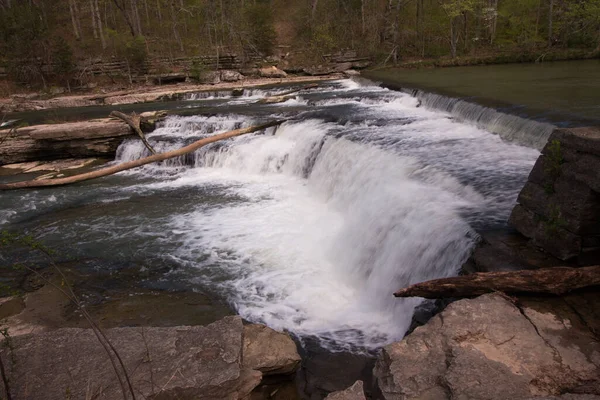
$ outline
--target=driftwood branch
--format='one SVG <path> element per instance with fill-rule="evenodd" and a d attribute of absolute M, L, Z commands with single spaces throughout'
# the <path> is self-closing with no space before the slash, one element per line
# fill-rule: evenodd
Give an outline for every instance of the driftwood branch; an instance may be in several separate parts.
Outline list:
<path fill-rule="evenodd" d="M 290 96 L 303 90 L 305 90 L 318 87 L 318 84 L 314 83 L 300 88 L 295 89 L 284 92 L 277 95 L 268 96 L 264 98 L 257 101 L 256 104 L 268 104 L 281 103 L 286 101 L 295 97 L 296 96 Z"/>
<path fill-rule="evenodd" d="M 286 120 L 278 120 L 266 124 L 239 129 L 211 136 L 197 141 L 189 145 L 179 149 L 163 153 L 156 154 L 151 156 L 101 169 L 81 174 L 63 178 L 26 181 L 4 184 L 0 184 L 0 190 L 9 190 L 16 189 L 65 185 L 106 176 L 152 163 L 161 161 L 190 153 L 210 143 L 254 132 L 282 124 Z"/>
<path fill-rule="evenodd" d="M 432 299 L 454 297 L 471 297 L 498 291 L 508 293 L 528 293 L 561 295 L 577 289 L 600 285 L 600 266 L 591 266 L 578 268 L 560 267 L 518 271 L 477 273 L 470 275 L 432 280 L 412 285 L 393 294 L 397 297 L 422 297 Z"/>
<path fill-rule="evenodd" d="M 157 154 L 151 145 L 150 145 L 140 127 L 141 117 L 135 113 L 133 113 L 129 116 L 119 111 L 112 111 L 109 116 L 120 119 L 128 124 L 136 133 L 141 139 L 146 148 L 154 155 Z"/>

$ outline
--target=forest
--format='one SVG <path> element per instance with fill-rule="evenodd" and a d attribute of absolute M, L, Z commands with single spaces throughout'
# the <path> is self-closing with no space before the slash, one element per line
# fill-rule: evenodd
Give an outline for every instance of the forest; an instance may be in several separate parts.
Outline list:
<path fill-rule="evenodd" d="M 298 63 L 318 63 L 323 55 L 346 49 L 356 50 L 360 55 L 391 63 L 420 59 L 468 57 L 509 53 L 513 55 L 564 49 L 576 49 L 599 53 L 600 49 L 600 0 L 218 0 L 0 0 L 0 60 L 9 79 L 19 82 L 42 81 L 71 74 L 81 60 L 93 58 L 108 60 L 126 60 L 132 64 L 143 65 L 147 60 L 157 57 L 175 58 L 225 54 L 234 54 L 243 59 L 293 54 Z"/>

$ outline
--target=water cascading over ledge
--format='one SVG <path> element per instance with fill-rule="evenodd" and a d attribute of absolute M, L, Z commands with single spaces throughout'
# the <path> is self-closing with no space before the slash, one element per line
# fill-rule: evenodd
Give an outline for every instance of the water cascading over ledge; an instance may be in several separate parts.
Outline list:
<path fill-rule="evenodd" d="M 474 123 L 479 127 L 499 135 L 502 139 L 540 150 L 544 147 L 555 126 L 549 123 L 541 122 L 502 112 L 458 98 L 449 97 L 416 89 L 402 89 L 402 91 L 420 100 L 422 105 L 431 109 L 447 112 L 461 122 Z"/>

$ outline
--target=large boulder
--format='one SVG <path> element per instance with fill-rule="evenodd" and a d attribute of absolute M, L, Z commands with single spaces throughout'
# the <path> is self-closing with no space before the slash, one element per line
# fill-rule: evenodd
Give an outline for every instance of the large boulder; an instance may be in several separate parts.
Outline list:
<path fill-rule="evenodd" d="M 15 133 L 8 136 L 6 140 L 0 141 L 0 165 L 34 161 L 73 158 L 102 157 L 113 157 L 119 144 L 128 136 L 133 134 L 128 125 L 121 121 L 106 119 L 58 124 L 38 125 L 16 129 Z"/>
<path fill-rule="evenodd" d="M 259 73 L 260 76 L 266 78 L 283 78 L 287 77 L 287 73 L 280 69 L 274 66 L 270 66 L 272 67 L 268 67 L 260 68 Z"/>
<path fill-rule="evenodd" d="M 220 72 L 220 80 L 223 82 L 236 82 L 242 80 L 244 77 L 240 72 L 232 70 L 224 70 Z"/>
<path fill-rule="evenodd" d="M 446 399 L 479 400 L 522 399 L 568 393 L 600 394 L 600 344 L 591 329 L 585 325 L 583 317 L 566 300 L 558 298 L 553 302 L 545 300 L 539 302 L 531 301 L 518 306 L 500 294 L 489 294 L 474 299 L 457 301 L 401 341 L 385 347 L 377 360 L 374 374 L 385 400 L 424 399 Z"/>
<path fill-rule="evenodd" d="M 261 368 L 268 373 L 284 372 L 288 373 L 298 366 L 297 354 L 290 347 L 295 343 L 286 335 L 277 333 L 263 326 L 243 326 L 241 318 L 236 316 L 225 318 L 206 326 L 123 328 L 106 329 L 105 333 L 125 364 L 133 387 L 138 397 L 150 399 L 245 399 L 260 384 L 262 377 Z M 16 360 L 9 363 L 5 362 L 13 398 L 18 399 L 43 400 L 64 399 L 66 394 L 72 398 L 88 398 L 117 399 L 122 397 L 120 387 L 106 352 L 91 329 L 76 329 L 72 328 L 12 337 L 10 345 L 2 348 L 2 360 Z M 283 360 L 261 354 L 261 349 L 270 349 L 283 356 Z M 249 358 L 244 355 L 244 348 L 250 349 Z M 275 340 L 276 344 L 263 340 Z"/>
<path fill-rule="evenodd" d="M 570 129 L 556 129 L 549 138 L 547 143 L 535 164 L 524 187 L 519 196 L 517 205 L 511 214 L 510 223 L 522 234 L 531 239 L 534 244 L 562 260 L 573 260 L 582 265 L 597 263 L 600 256 L 600 176 L 597 172 L 600 168 L 600 128 L 574 128 Z"/>
<path fill-rule="evenodd" d="M 364 393 L 363 382 L 359 380 L 355 382 L 352 386 L 347 389 L 340 391 L 334 392 L 328 395 L 324 400 L 366 400 Z"/>
<path fill-rule="evenodd" d="M 221 75 L 220 71 L 205 71 L 200 74 L 198 81 L 203 84 L 210 84 L 215 85 L 220 83 L 221 81 Z"/>
<path fill-rule="evenodd" d="M 301 359 L 297 351 L 295 344 L 287 334 L 281 333 L 260 324 L 252 324 L 244 327 L 244 366 L 261 372 L 265 375 L 283 375 L 290 374 L 296 371 L 300 365 Z"/>

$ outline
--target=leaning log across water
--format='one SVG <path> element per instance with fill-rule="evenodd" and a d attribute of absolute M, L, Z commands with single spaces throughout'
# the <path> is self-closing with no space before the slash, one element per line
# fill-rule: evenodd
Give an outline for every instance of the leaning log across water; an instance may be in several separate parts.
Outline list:
<path fill-rule="evenodd" d="M 266 124 L 239 129 L 204 138 L 180 149 L 158 154 L 94 171 L 63 178 L 26 181 L 4 184 L 0 184 L 0 190 L 7 190 L 25 188 L 30 188 L 65 185 L 106 176 L 152 163 L 157 162 L 187 154 L 192 152 L 207 144 L 226 139 L 258 131 L 262 130 L 282 124 L 286 120 L 277 120 Z"/>
<path fill-rule="evenodd" d="M 473 297 L 492 292 L 546 294 L 561 295 L 577 289 L 600 285 L 600 265 L 579 268 L 557 267 L 540 269 L 503 272 L 496 272 L 476 273 L 470 275 L 439 279 L 422 282 L 397 291 L 393 296 L 400 297 L 420 297 L 432 299 L 456 297 Z"/>
<path fill-rule="evenodd" d="M 140 127 L 141 121 L 141 117 L 135 113 L 133 113 L 129 116 L 119 111 L 113 111 L 110 113 L 110 117 L 118 118 L 128 124 L 136 133 L 140 138 L 145 146 L 153 155 L 157 154 L 156 152 L 147 140 L 145 136 Z"/>

